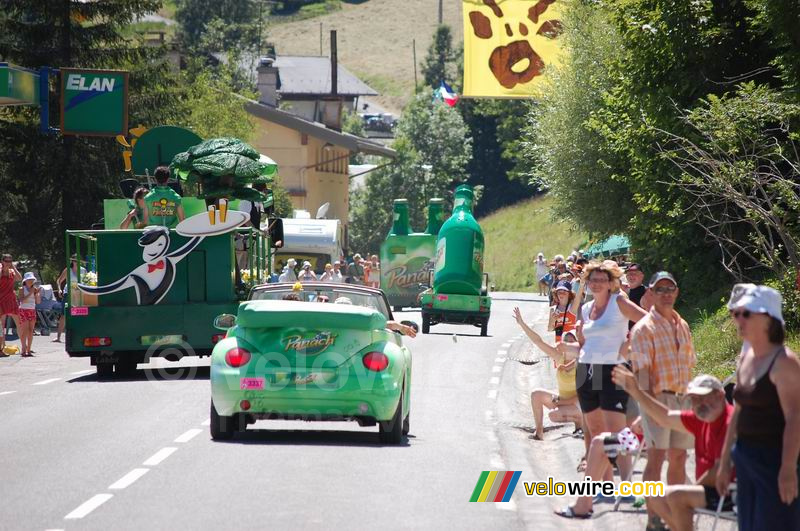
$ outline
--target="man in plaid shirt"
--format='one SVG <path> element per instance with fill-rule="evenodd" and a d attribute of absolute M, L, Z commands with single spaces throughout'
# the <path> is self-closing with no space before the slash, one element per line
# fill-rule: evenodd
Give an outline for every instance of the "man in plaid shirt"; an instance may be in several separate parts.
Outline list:
<path fill-rule="evenodd" d="M 653 305 L 648 314 L 635 325 L 631 332 L 630 360 L 634 371 L 638 377 L 639 387 L 671 410 L 690 409 L 690 404 L 684 394 L 690 379 L 691 368 L 696 364 L 696 355 L 689 326 L 673 308 L 679 293 L 677 282 L 670 273 L 661 271 L 652 277 L 648 286 L 652 296 Z M 668 460 L 667 482 L 671 485 L 686 483 L 686 450 L 693 447 L 693 437 L 685 432 L 661 427 L 644 412 L 642 417 L 648 456 L 647 464 L 642 477 L 643 481 L 659 481 L 664 460 Z M 649 510 L 648 529 L 658 529 L 664 526 L 655 514 Z"/>

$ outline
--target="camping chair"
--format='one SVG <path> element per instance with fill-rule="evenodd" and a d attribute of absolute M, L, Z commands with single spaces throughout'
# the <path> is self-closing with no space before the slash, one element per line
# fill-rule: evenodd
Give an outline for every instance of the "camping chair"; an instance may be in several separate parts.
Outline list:
<path fill-rule="evenodd" d="M 730 511 L 722 511 L 726 496 L 720 497 L 716 510 L 711 510 L 703 508 L 695 509 L 696 518 L 695 516 L 694 528 L 697 528 L 699 523 L 700 517 L 703 515 L 713 516 L 714 520 L 712 526 L 711 531 L 715 531 L 717 524 L 720 519 L 727 521 L 737 522 L 737 517 L 735 503 L 736 482 L 733 482 L 729 488 L 729 494 L 734 502 L 734 508 Z"/>
<path fill-rule="evenodd" d="M 630 481 L 634 473 L 636 464 L 637 464 L 641 456 L 646 444 L 644 440 L 642 440 L 638 448 L 635 452 L 633 456 L 633 460 L 631 465 L 630 472 L 626 478 L 621 478 L 622 481 Z M 617 512 L 622 501 L 622 494 L 616 497 L 613 510 Z"/>
<path fill-rule="evenodd" d="M 140 185 L 139 180 L 132 178 L 126 178 L 119 181 L 119 184 L 122 195 L 126 198 L 131 199 L 135 191 Z"/>

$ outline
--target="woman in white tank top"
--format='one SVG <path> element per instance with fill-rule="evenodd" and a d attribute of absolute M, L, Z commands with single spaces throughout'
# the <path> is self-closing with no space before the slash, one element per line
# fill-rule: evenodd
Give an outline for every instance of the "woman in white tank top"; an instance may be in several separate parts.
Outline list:
<path fill-rule="evenodd" d="M 622 346 L 627 343 L 628 321 L 638 322 L 647 313 L 621 293 L 619 279 L 623 273 L 615 262 L 608 260 L 603 262 L 593 261 L 584 269 L 584 279 L 595 298 L 582 306 L 582 321 L 578 322 L 576 329 L 581 349 L 576 372 L 576 382 L 579 402 L 584 416 L 584 431 L 587 444 L 594 436 L 603 432 L 618 432 L 625 428 L 625 413 L 629 394 L 612 383 L 611 373 L 616 365 L 626 361 L 621 354 Z M 556 513 L 563 516 L 580 517 L 588 514 L 592 507 L 592 497 L 578 499 L 576 504 Z M 628 458 L 620 456 L 617 461 L 622 477 L 626 477 L 631 464 Z"/>

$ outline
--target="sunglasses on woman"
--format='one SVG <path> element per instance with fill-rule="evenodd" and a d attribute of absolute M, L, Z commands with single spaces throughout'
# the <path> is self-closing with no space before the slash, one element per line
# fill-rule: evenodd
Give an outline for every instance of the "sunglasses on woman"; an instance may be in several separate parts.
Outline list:
<path fill-rule="evenodd" d="M 732 317 L 737 318 L 741 317 L 745 319 L 749 319 L 751 317 L 752 313 L 752 312 L 746 309 L 742 310 L 734 310 L 730 312 Z"/>

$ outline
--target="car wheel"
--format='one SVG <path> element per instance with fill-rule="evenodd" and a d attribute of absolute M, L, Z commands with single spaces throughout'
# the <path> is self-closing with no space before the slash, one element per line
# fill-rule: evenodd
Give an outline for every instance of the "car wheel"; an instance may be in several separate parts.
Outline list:
<path fill-rule="evenodd" d="M 481 336 L 485 337 L 486 335 L 487 337 L 488 329 L 488 324 L 489 320 L 488 317 L 482 321 L 481 326 Z"/>
<path fill-rule="evenodd" d="M 210 408 L 210 433 L 213 440 L 227 440 L 231 439 L 235 431 L 234 421 L 237 419 L 233 416 L 222 416 L 218 414 L 212 400 Z"/>
<path fill-rule="evenodd" d="M 410 411 L 406 416 L 403 422 L 402 434 L 405 436 L 409 435 L 410 429 Z"/>
<path fill-rule="evenodd" d="M 98 362 L 96 366 L 96 372 L 98 380 L 108 380 L 112 378 L 113 374 L 114 365 L 111 363 L 102 363 Z"/>
<path fill-rule="evenodd" d="M 381 442 L 387 444 L 398 444 L 402 442 L 403 436 L 403 429 L 402 408 L 404 398 L 402 392 L 395 412 L 390 421 L 379 421 L 379 437 Z"/>
<path fill-rule="evenodd" d="M 424 334 L 428 334 L 430 330 L 430 316 L 426 314 L 422 314 L 422 333 Z"/>

